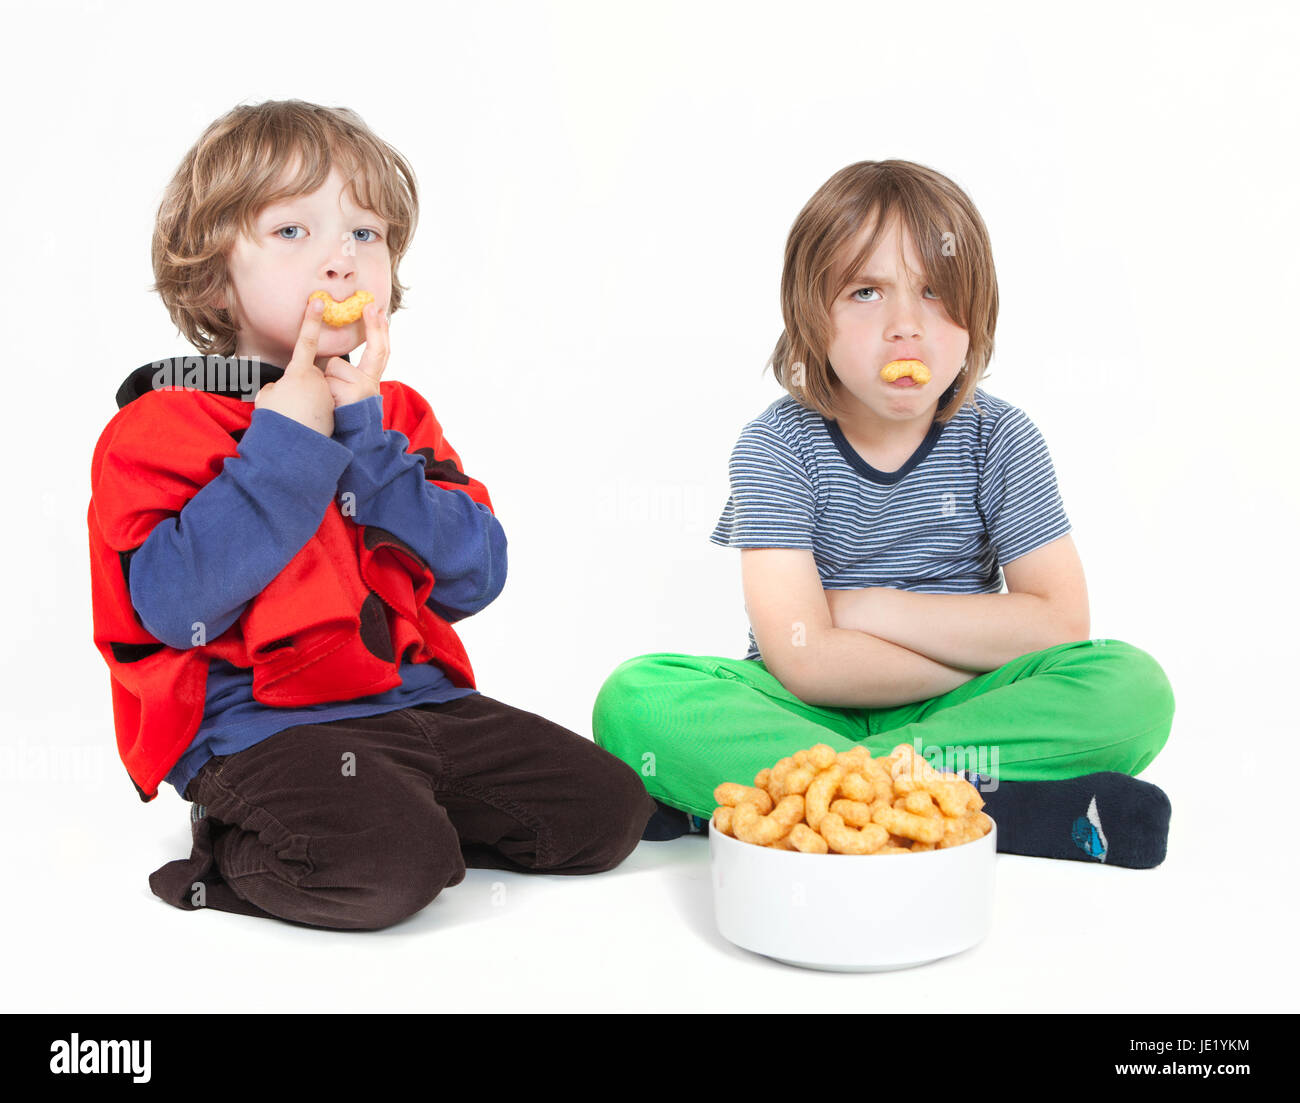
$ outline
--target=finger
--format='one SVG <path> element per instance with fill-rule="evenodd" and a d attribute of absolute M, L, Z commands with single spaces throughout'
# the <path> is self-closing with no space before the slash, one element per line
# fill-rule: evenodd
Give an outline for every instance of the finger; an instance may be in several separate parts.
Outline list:
<path fill-rule="evenodd" d="M 363 377 L 357 366 L 340 357 L 335 356 L 324 358 L 318 364 L 328 379 L 336 379 L 349 384 L 359 382 Z"/>
<path fill-rule="evenodd" d="M 286 370 L 302 369 L 315 363 L 317 346 L 321 329 L 324 304 L 322 300 L 318 298 L 310 301 L 307 306 L 297 342 L 290 363 Z"/>
<path fill-rule="evenodd" d="M 363 313 L 366 339 L 364 352 L 358 366 L 361 371 L 377 382 L 385 368 L 389 352 L 388 335 L 380 308 L 375 304 L 368 304 Z"/>
<path fill-rule="evenodd" d="M 365 350 L 358 367 L 377 384 L 382 376 L 389 356 L 389 338 L 386 311 L 381 311 L 378 305 L 371 303 L 363 311 L 366 336 Z"/>

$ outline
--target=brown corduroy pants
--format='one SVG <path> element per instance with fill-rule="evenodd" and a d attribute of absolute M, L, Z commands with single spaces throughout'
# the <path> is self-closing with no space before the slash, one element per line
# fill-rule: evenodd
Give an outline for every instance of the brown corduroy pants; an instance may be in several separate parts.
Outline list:
<path fill-rule="evenodd" d="M 150 876 L 151 889 L 166 902 L 189 911 L 201 907 L 334 929 L 379 929 L 419 912 L 445 888 L 462 882 L 467 867 L 577 875 L 612 870 L 634 849 L 655 806 L 634 769 L 592 742 L 548 720 L 477 693 L 444 703 L 421 705 L 367 717 L 290 727 L 243 751 L 209 760 L 190 782 L 184 797 L 207 807 L 195 826 L 192 855 L 165 865 Z"/>

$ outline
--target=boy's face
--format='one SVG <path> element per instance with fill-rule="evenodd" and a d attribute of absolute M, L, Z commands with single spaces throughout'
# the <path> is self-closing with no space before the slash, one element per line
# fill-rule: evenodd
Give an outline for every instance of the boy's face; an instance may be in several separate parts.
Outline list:
<path fill-rule="evenodd" d="M 296 345 L 310 294 L 325 289 L 338 302 L 363 289 L 373 294 L 376 309 L 387 309 L 391 292 L 391 263 L 386 222 L 355 205 L 338 168 L 333 166 L 326 182 L 314 193 L 278 202 L 256 214 L 252 237 L 241 233 L 227 261 L 235 294 L 218 300 L 218 305 L 230 310 L 238 326 L 236 356 L 258 356 L 265 362 L 286 368 Z M 341 327 L 321 326 L 316 363 L 322 366 L 330 357 L 348 354 L 366 340 L 364 320 Z"/>
<path fill-rule="evenodd" d="M 969 334 L 951 320 L 936 293 L 899 266 L 900 251 L 910 271 L 919 273 L 923 268 L 910 238 L 897 216 L 878 242 L 875 252 L 840 292 L 829 309 L 833 329 L 828 358 L 840 382 L 832 384 L 845 426 L 862 438 L 884 445 L 902 436 L 922 438 L 932 425 L 939 399 L 959 373 L 969 347 Z M 895 359 L 918 359 L 928 367 L 932 379 L 923 385 L 894 386 L 881 378 L 881 368 Z M 869 222 L 845 248 L 843 260 L 857 254 L 874 227 Z"/>

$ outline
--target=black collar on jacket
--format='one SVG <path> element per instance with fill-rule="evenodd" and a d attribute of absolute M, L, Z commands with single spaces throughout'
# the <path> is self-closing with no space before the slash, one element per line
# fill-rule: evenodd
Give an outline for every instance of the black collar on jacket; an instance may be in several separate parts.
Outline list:
<path fill-rule="evenodd" d="M 118 389 L 115 397 L 119 410 L 154 388 L 154 380 L 160 371 L 166 372 L 165 378 L 179 381 L 184 378 L 188 366 L 191 371 L 203 360 L 205 370 L 198 372 L 202 386 L 194 389 L 235 398 L 242 398 L 244 392 L 237 387 L 239 372 L 218 372 L 214 362 L 222 359 L 233 361 L 234 357 L 224 358 L 213 356 L 203 357 L 198 353 L 150 362 L 136 369 L 129 374 Z M 279 380 L 284 374 L 284 368 L 261 360 L 257 376 L 258 386 Z M 350 357 L 346 355 L 341 358 L 351 363 Z M 235 376 L 233 385 L 230 379 L 231 375 Z"/>

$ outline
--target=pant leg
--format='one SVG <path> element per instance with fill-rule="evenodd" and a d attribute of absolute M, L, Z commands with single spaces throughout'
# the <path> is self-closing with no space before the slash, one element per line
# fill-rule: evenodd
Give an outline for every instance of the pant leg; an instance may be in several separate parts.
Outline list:
<path fill-rule="evenodd" d="M 667 804 L 707 818 L 716 806 L 712 791 L 724 780 L 750 784 L 757 772 L 800 749 L 824 742 L 838 751 L 851 749 L 870 734 L 865 718 L 859 711 L 809 705 L 789 692 L 760 662 L 675 653 L 652 653 L 628 660 L 615 669 L 600 688 L 592 713 L 595 741 L 637 771 L 648 793 Z"/>
<path fill-rule="evenodd" d="M 207 816 L 196 824 L 192 857 L 167 864 L 149 877 L 153 891 L 169 903 L 189 911 L 198 906 L 334 929 L 375 929 L 391 925 L 423 908 L 445 887 L 460 883 L 466 873 L 456 830 L 435 797 L 429 774 L 435 766 L 422 730 L 405 708 L 373 716 L 290 727 L 243 751 L 210 760 L 188 785 L 186 797 L 207 806 Z"/>
<path fill-rule="evenodd" d="M 470 867 L 577 875 L 614 869 L 636 846 L 655 807 L 634 770 L 589 740 L 543 717 L 477 693 L 445 703 L 417 706 L 411 709 L 437 759 L 435 794 L 457 831 L 465 864 Z"/>
<path fill-rule="evenodd" d="M 1154 758 L 1170 735 L 1175 706 L 1173 691 L 1163 670 L 1150 654 L 1130 644 L 1111 638 L 1068 643 L 1022 656 L 939 697 L 893 708 L 869 710 L 870 738 L 866 741 L 873 755 L 887 754 L 894 745 L 920 740 L 922 753 L 936 765 L 930 751 L 943 751 L 947 770 L 949 758 L 958 759 L 956 766 L 1007 780 L 1054 780 L 1109 770 L 1137 776 Z"/>

